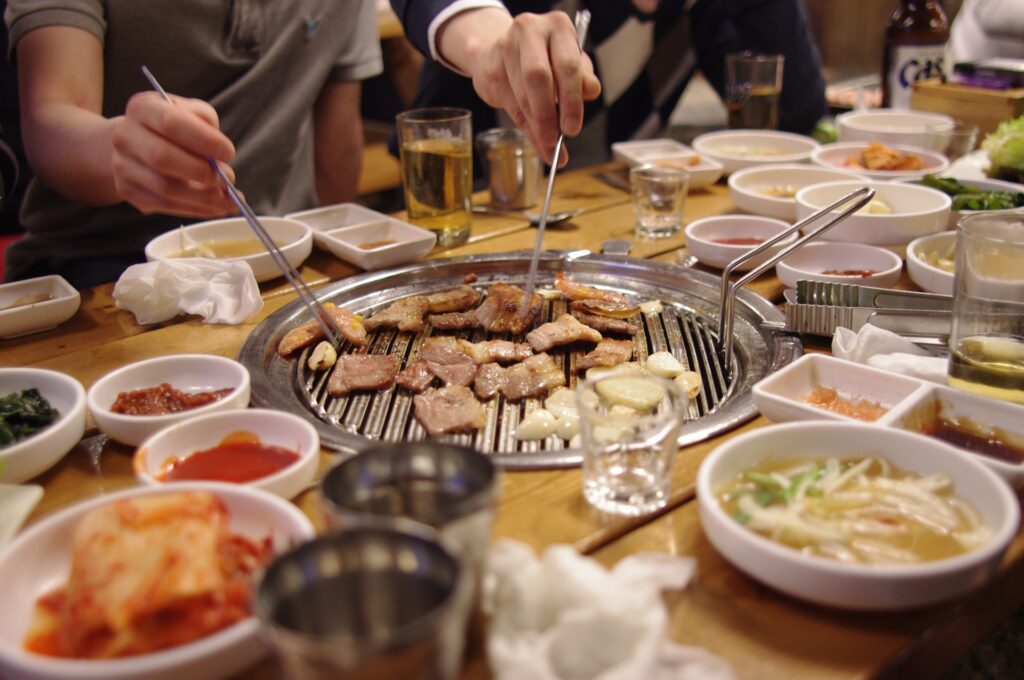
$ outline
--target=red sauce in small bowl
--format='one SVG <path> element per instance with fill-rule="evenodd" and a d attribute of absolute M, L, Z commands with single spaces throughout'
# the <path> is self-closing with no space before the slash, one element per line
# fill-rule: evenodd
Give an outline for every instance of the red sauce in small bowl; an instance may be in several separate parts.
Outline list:
<path fill-rule="evenodd" d="M 726 238 L 718 238 L 712 239 L 713 243 L 728 245 L 749 245 L 747 246 L 759 245 L 764 242 L 764 239 L 753 237 L 728 237 Z"/>
<path fill-rule="evenodd" d="M 262 443 L 254 433 L 241 431 L 229 434 L 216 446 L 210 449 L 195 452 L 187 456 L 170 461 L 155 477 L 162 482 L 188 480 L 222 481 L 238 483 L 250 482 L 273 474 L 296 462 L 299 458 L 299 454 L 286 448 Z"/>

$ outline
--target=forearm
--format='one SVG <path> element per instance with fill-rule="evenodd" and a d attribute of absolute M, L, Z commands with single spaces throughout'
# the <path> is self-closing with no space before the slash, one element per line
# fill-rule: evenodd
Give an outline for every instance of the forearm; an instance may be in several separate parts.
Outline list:
<path fill-rule="evenodd" d="M 364 141 L 360 109 L 361 82 L 343 82 L 328 85 L 318 99 L 314 113 L 315 126 L 314 132 L 315 181 L 318 198 L 322 205 L 353 201 L 358 192 L 358 183 L 362 165 Z"/>
<path fill-rule="evenodd" d="M 474 64 L 479 64 L 482 53 L 511 27 L 513 20 L 507 10 L 489 7 L 468 10 L 457 14 L 444 23 L 437 32 L 435 38 L 436 49 L 445 62 L 465 73 L 470 73 Z"/>

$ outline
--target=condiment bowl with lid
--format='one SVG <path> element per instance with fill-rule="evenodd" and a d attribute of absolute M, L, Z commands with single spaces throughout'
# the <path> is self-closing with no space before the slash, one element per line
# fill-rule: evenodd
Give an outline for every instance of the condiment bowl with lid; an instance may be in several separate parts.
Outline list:
<path fill-rule="evenodd" d="M 907 271 L 912 281 L 927 292 L 949 295 L 953 294 L 955 262 L 954 253 L 958 233 L 951 231 L 945 231 L 915 239 L 907 246 Z"/>
<path fill-rule="evenodd" d="M 753 578 L 791 596 L 826 606 L 858 610 L 901 610 L 915 608 L 959 597 L 979 588 L 997 573 L 1001 559 L 1018 528 L 1020 515 L 1017 499 L 1005 482 L 974 457 L 944 443 L 916 433 L 863 423 L 808 421 L 771 426 L 739 435 L 716 448 L 701 464 L 697 477 L 697 493 L 701 524 L 710 542 L 730 563 Z M 841 463 L 873 456 L 917 477 L 945 476 L 952 485 L 952 494 L 972 508 L 983 527 L 971 536 L 979 540 L 968 551 L 927 561 L 896 564 L 849 561 L 812 554 L 774 540 L 752 529 L 749 518 L 728 513 L 717 496 L 726 484 L 768 459 L 797 462 L 834 458 Z M 835 534 L 831 524 L 823 537 L 840 548 L 847 542 L 846 533 Z M 944 479 L 935 477 L 929 488 L 939 489 Z"/>
<path fill-rule="evenodd" d="M 779 280 L 789 288 L 795 288 L 799 280 L 806 280 L 863 285 L 888 288 L 898 282 L 902 269 L 902 258 L 885 248 L 857 243 L 818 242 L 806 245 L 777 263 L 775 269 Z"/>
<path fill-rule="evenodd" d="M 781 220 L 753 215 L 721 215 L 698 219 L 686 226 L 685 230 L 687 250 L 704 265 L 723 269 L 731 262 L 766 241 L 788 230 L 792 225 Z M 792 234 L 740 266 L 735 271 L 748 271 L 796 240 L 798 234 Z"/>
<path fill-rule="evenodd" d="M 243 409 L 248 405 L 250 396 L 250 377 L 247 369 L 241 364 L 226 357 L 202 354 L 180 354 L 153 358 L 133 363 L 110 372 L 95 382 L 88 391 L 88 407 L 98 427 L 103 433 L 124 444 L 137 445 L 159 430 L 197 415 L 221 411 Z M 169 411 L 158 409 L 151 403 L 156 390 L 165 383 L 174 390 L 191 395 L 222 390 L 231 390 L 220 398 L 188 410 Z M 132 402 L 141 414 L 135 415 L 112 410 L 119 394 L 147 390 L 147 393 L 133 395 Z"/>
<path fill-rule="evenodd" d="M 157 432 L 138 447 L 133 458 L 133 465 L 137 478 L 145 484 L 172 484 L 195 480 L 229 482 L 247 485 L 290 499 L 311 485 L 319 464 L 320 442 L 316 430 L 310 422 L 294 414 L 268 409 L 246 409 L 237 411 L 224 411 L 195 416 Z"/>

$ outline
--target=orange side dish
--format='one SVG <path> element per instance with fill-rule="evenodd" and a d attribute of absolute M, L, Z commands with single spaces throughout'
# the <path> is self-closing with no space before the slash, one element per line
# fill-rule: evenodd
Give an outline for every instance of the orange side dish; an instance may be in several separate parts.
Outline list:
<path fill-rule="evenodd" d="M 861 169 L 891 171 L 918 170 L 924 168 L 922 160 L 919 156 L 901 152 L 877 142 L 870 142 L 862 152 L 849 156 L 842 165 L 846 167 Z"/>
<path fill-rule="evenodd" d="M 111 409 L 115 413 L 129 415 L 163 415 L 193 409 L 221 399 L 231 393 L 235 388 L 225 388 L 211 391 L 191 393 L 178 390 L 168 383 L 161 383 L 159 386 L 119 393 Z"/>
<path fill-rule="evenodd" d="M 817 385 L 804 399 L 807 403 L 831 412 L 865 421 L 875 421 L 886 413 L 887 409 L 878 403 L 863 399 L 848 399 L 840 395 L 836 389 Z"/>
<path fill-rule="evenodd" d="M 227 436 L 216 447 L 192 453 L 182 458 L 175 459 L 156 476 L 161 481 L 204 480 L 243 483 L 266 477 L 287 467 L 299 459 L 297 452 L 281 447 L 261 443 L 257 436 L 249 432 L 236 432 Z"/>

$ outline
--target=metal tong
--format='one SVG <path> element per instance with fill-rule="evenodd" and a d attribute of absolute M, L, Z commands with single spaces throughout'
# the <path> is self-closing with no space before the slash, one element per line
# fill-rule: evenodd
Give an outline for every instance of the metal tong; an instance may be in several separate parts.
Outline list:
<path fill-rule="evenodd" d="M 341 343 L 341 335 L 332 319 L 302 279 L 300 274 L 279 249 L 235 186 L 228 178 L 215 160 L 207 155 L 206 160 L 226 188 L 230 197 L 248 223 L 259 240 L 272 257 L 276 265 L 289 282 L 309 311 L 317 321 L 332 345 L 337 348 Z M 167 102 L 173 104 L 172 100 L 147 67 L 142 65 L 142 72 L 155 90 Z"/>
<path fill-rule="evenodd" d="M 874 198 L 876 191 L 868 186 L 864 186 L 842 197 L 802 220 L 729 263 L 723 272 L 721 282 L 721 301 L 719 331 L 720 349 L 726 369 L 731 371 L 734 338 L 733 336 L 736 292 L 743 286 L 769 269 L 779 261 L 825 233 L 867 204 Z M 738 266 L 759 255 L 777 243 L 822 219 L 843 206 L 847 206 L 832 216 L 828 221 L 812 229 L 792 244 L 772 255 L 734 282 L 730 282 L 731 275 Z"/>

